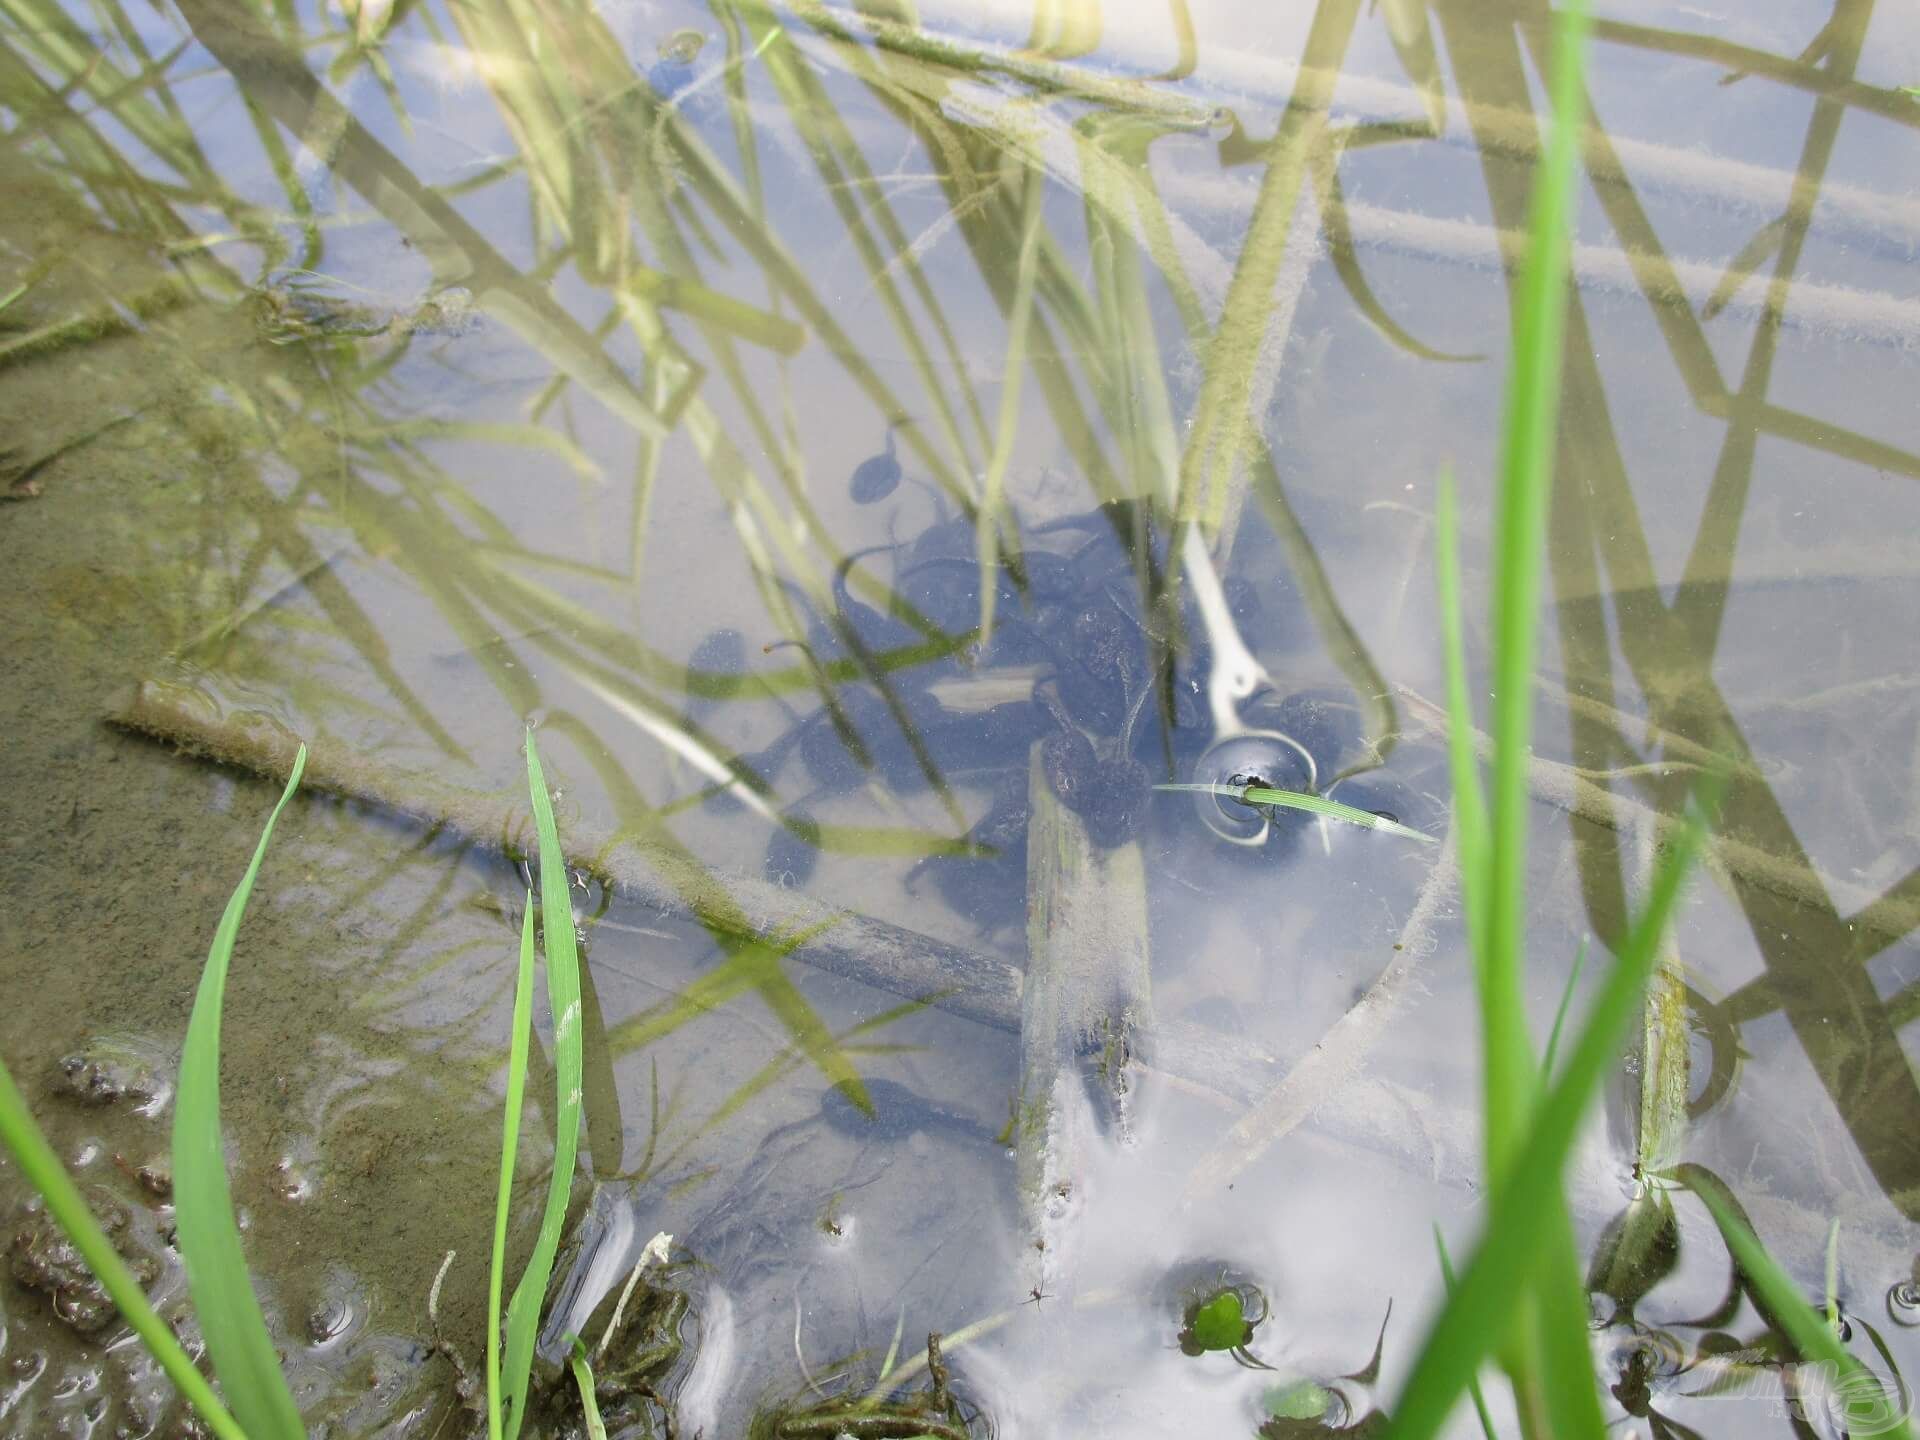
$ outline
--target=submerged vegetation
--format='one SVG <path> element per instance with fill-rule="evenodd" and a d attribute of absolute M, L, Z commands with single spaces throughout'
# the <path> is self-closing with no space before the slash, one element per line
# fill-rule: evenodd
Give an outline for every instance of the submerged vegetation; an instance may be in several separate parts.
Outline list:
<path fill-rule="evenodd" d="M 717 0 L 655 16 L 580 1 L 322 6 L 178 0 L 177 12 L 0 0 L 0 189 L 33 224 L 0 221 L 0 398 L 86 391 L 84 419 L 0 445 L 5 520 L 80 526 L 89 456 L 182 455 L 191 504 L 159 485 L 84 517 L 131 572 L 61 561 L 33 594 L 48 655 L 132 632 L 120 724 L 282 783 L 332 793 L 400 862 L 308 871 L 325 900 L 317 983 L 335 988 L 341 935 L 383 929 L 339 1008 L 402 1034 L 382 1079 L 420 1112 L 418 1169 L 505 1084 L 505 1131 L 486 1193 L 437 1194 L 405 1237 L 433 1277 L 415 1370 L 446 1361 L 471 1408 L 392 1405 L 373 1425 L 455 1414 L 498 1440 L 535 1432 L 963 1436 L 995 1423 L 1122 1432 L 1090 1396 L 1130 1345 L 1138 1385 L 1200 1386 L 1247 1434 L 1438 1433 L 1474 1408 L 1487 1434 L 1684 1436 L 1749 1374 L 1784 1389 L 1787 1425 L 1864 1435 L 1903 1428 L 1914 1281 L 1880 1273 L 1920 1219 L 1920 1088 L 1900 1037 L 1920 1006 L 1900 955 L 1916 922 L 1910 675 L 1874 647 L 1755 686 L 1806 638 L 1742 633 L 1750 583 L 1870 572 L 1836 523 L 1809 550 L 1769 455 L 1891 486 L 1920 478 L 1916 444 L 1794 370 L 1785 347 L 1910 346 L 1911 304 L 1803 277 L 1859 252 L 1869 279 L 1920 240 L 1910 204 L 1828 179 L 1842 122 L 1920 128 L 1910 96 L 1859 77 L 1873 7 L 1844 3 L 1801 55 L 1550 8 L 1323 0 L 1300 18 L 1297 57 L 1215 52 L 1183 0 L 1141 33 L 1092 0 L 1039 5 L 1025 46 L 952 33 L 911 6 Z M 0 1068 L 0 1129 L 104 1295 L 215 1434 L 306 1434 L 278 1255 L 238 1220 L 221 1123 L 221 994 L 271 818 L 208 954 L 179 1066 L 169 1196 L 199 1332 L 229 1414 L 122 1258 Z M 1348 1256 L 1373 1359 L 1337 1375 L 1293 1244 L 1308 1209 L 1270 1180 L 1306 1125 L 1393 1164 L 1421 1221 L 1473 1193 L 1480 1237 L 1433 1268 L 1422 1341 L 1375 1331 L 1391 1265 Z M 1608 132 L 1615 71 L 1581 63 L 1587 48 L 1802 100 L 1807 137 L 1790 173 Z M 1774 1187 L 1733 1086 L 1780 1047 L 1803 1072 L 1784 1122 L 1815 1129 L 1830 1183 Z M 1685 534 L 1637 429 L 1665 403 L 1718 438 L 1696 530 Z M 1409 1037 L 1403 1007 L 1425 992 L 1478 1018 L 1477 1083 Z M 1672 195 L 1752 232 L 1721 266 L 1669 254 L 1659 223 Z M 1473 337 L 1419 264 L 1500 277 L 1510 314 Z M 486 1235 L 486 1287 L 445 1324 L 438 1228 Z M 1875 1245 L 1809 1304 L 1808 1225 Z M 228 1128 L 362 1127 L 352 1100 L 296 1124 L 229 1084 Z M 1478 166 L 1485 227 L 1424 214 L 1423 165 L 1450 187 Z M 1640 322 L 1674 392 L 1603 366 L 1617 327 Z M 1174 1298 L 1149 1273 L 1224 1244 L 1248 1254 Z M 1909 587 L 1917 570 L 1894 496 L 1875 573 Z M 1382 378 L 1360 384 L 1310 331 L 1349 326 Z M 528 722 L 526 759 L 529 807 L 505 799 L 502 737 Z M 538 852 L 538 885 L 499 881 L 493 852 Z M 1619 248 L 1573 243 L 1583 195 Z M 1861 713 L 1864 761 L 1826 751 Z M 420 822 L 403 850 L 364 811 Z M 1725 1301 L 1687 1289 L 1724 1256 Z M 552 1149 L 521 1144 L 529 1097 Z M 310 999 L 287 1038 L 319 1046 Z M 1408 210 L 1360 200 L 1406 182 Z"/>
<path fill-rule="evenodd" d="M 222 1439 L 302 1436 L 307 1433 L 256 1296 L 228 1184 L 220 1124 L 220 1033 L 223 996 L 244 912 L 276 823 L 298 787 L 307 760 L 304 746 L 216 931 L 188 1029 L 175 1105 L 173 1168 L 177 1234 L 206 1351 L 228 1404 L 216 1397 L 166 1324 L 155 1314 L 136 1279 L 33 1122 L 5 1065 L 0 1062 L 0 1139 L 17 1158 L 130 1325 L 201 1419 Z M 535 905 L 530 891 L 523 917 L 507 1068 L 506 1101 L 485 1347 L 487 1431 L 493 1437 L 520 1435 L 528 1408 L 534 1341 L 568 1204 L 580 1102 L 579 974 L 571 919 L 550 929 L 542 925 L 556 1058 L 555 1163 L 537 1240 L 503 1321 L 500 1306 L 511 1195 L 533 1026 L 531 995 L 535 964 Z M 538 827 L 541 894 L 565 896 L 570 888 L 533 735 L 527 732 L 527 772 Z M 583 1372 L 583 1404 L 594 1407 L 590 1371 Z"/>

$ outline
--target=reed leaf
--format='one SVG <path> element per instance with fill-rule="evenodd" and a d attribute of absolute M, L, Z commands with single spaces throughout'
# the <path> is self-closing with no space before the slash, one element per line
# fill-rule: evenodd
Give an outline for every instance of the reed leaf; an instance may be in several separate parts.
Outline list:
<path fill-rule="evenodd" d="M 1544 530 L 1557 425 L 1574 193 L 1587 14 L 1583 3 L 1559 12 L 1550 84 L 1556 123 L 1536 180 L 1529 252 L 1516 303 L 1514 350 L 1507 381 L 1501 477 L 1496 505 L 1492 668 L 1494 757 L 1489 795 L 1489 851 L 1482 893 L 1486 907 L 1485 951 L 1481 980 L 1486 1041 L 1487 1144 L 1494 1174 L 1498 1178 L 1535 1085 L 1534 1062 L 1525 1029 L 1524 962 L 1529 805 L 1528 780 L 1537 626 L 1544 560 Z"/>
<path fill-rule="evenodd" d="M 1032 314 L 1039 239 L 1043 226 L 1044 177 L 1036 168 L 1028 170 L 1023 197 L 1020 246 L 1017 253 L 1015 287 L 1010 312 L 996 433 L 976 522 L 977 547 L 980 571 L 980 636 L 982 645 L 991 640 L 999 585 L 1000 543 L 1005 478 L 1018 432 L 1021 390 L 1025 382 L 1029 325 Z"/>
<path fill-rule="evenodd" d="M 591 1440 L 607 1440 L 607 1432 L 598 1408 L 595 1384 L 588 1355 L 583 1343 L 577 1336 L 567 1336 L 570 1347 L 569 1366 L 581 1398 L 587 1432 Z"/>
<path fill-rule="evenodd" d="M 1489 1353 L 1511 1332 L 1518 1298 L 1532 1291 L 1547 1245 L 1561 1241 L 1561 1170 L 1591 1097 L 1616 1060 L 1621 1041 L 1636 1010 L 1667 923 L 1705 828 L 1697 813 L 1690 818 L 1655 875 L 1645 909 L 1630 932 L 1570 1050 L 1563 1072 L 1534 1109 L 1492 1194 L 1483 1237 L 1431 1329 L 1400 1398 L 1389 1434 L 1392 1440 L 1423 1440 L 1440 1432 L 1457 1398 Z"/>
<path fill-rule="evenodd" d="M 554 1159 L 535 1247 L 509 1304 L 502 1382 L 506 1440 L 515 1440 L 524 1421 L 534 1340 L 569 1200 L 579 1140 L 584 1063 L 582 1042 L 579 967 L 569 896 L 569 878 L 533 733 L 526 731 L 527 774 L 538 839 L 541 924 L 554 1036 L 556 1087 Z"/>
<path fill-rule="evenodd" d="M 489 1440 L 500 1440 L 503 1433 L 501 1357 L 502 1313 L 507 1236 L 523 1106 L 532 1020 L 531 1011 L 535 964 L 533 895 L 526 893 L 509 1041 L 509 1056 L 489 1279 L 486 1344 L 487 1412 Z"/>
<path fill-rule="evenodd" d="M 209 1355 L 238 1422 L 252 1440 L 300 1440 L 306 1433 L 248 1273 L 228 1180 L 220 1126 L 220 1031 L 225 985 L 241 920 L 275 825 L 298 786 L 305 767 L 306 747 L 301 745 L 282 794 L 264 828 L 252 858 L 217 927 L 200 982 L 183 1049 L 171 1145 L 178 1239 L 196 1312 Z"/>

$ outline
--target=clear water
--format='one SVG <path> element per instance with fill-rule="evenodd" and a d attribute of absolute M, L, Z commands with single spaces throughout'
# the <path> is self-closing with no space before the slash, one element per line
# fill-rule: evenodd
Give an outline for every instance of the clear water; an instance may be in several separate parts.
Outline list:
<path fill-rule="evenodd" d="M 174 10 L 13 0 L 0 7 L 0 299 L 0 519 L 6 548 L 0 1046 L 56 1143 L 183 1309 L 164 1203 L 137 1173 L 166 1154 L 166 1097 L 100 1099 L 103 1084 L 171 1074 L 200 959 L 274 793 L 259 777 L 109 726 L 131 706 L 186 746 L 239 758 L 296 733 L 348 794 L 304 796 L 281 829 L 247 921 L 227 1010 L 226 1112 L 251 1261 L 316 1430 L 431 1436 L 464 1428 L 448 1353 L 477 1357 L 520 873 L 498 850 L 523 794 L 522 724 L 537 725 L 589 939 L 588 1123 L 567 1302 L 592 1307 L 662 1231 L 690 1314 L 662 1384 L 684 1434 L 744 1434 L 756 1413 L 862 1394 L 941 1332 L 956 1389 L 1000 1435 L 1247 1433 L 1323 1403 L 1322 1423 L 1388 1411 L 1441 1293 L 1432 1227 L 1464 1254 L 1478 1224 L 1477 1013 L 1442 845 L 1307 821 L 1250 846 L 1258 815 L 1144 784 L 1297 772 L 1422 830 L 1446 830 L 1430 706 L 1443 692 L 1432 561 L 1436 477 L 1459 477 L 1469 616 L 1481 616 L 1513 276 L 1539 130 L 1541 34 L 1472 4 L 926 6 L 871 33 L 853 10 L 660 3 Z M 1624 1433 L 1777 1434 L 1839 1423 L 1766 1349 L 1701 1204 L 1667 1182 L 1681 1237 L 1670 1269 L 1624 1281 L 1606 1263 L 1641 1167 L 1718 1176 L 1810 1294 L 1822 1294 L 1830 1222 L 1854 1350 L 1879 1371 L 1912 1373 L 1920 1101 L 1911 1055 L 1919 888 L 1920 411 L 1914 407 L 1920 23 L 1898 7 L 1611 7 L 1596 36 L 1537 709 L 1531 996 L 1543 1041 L 1585 936 L 1589 994 L 1659 834 L 1710 750 L 1734 758 L 1713 867 L 1693 884 L 1675 939 L 1664 1061 L 1641 1035 L 1578 1152 L 1569 1186 L 1593 1278 L 1596 1358 Z M 165 1395 L 112 1327 L 81 1335 L 16 1172 L 0 1167 L 15 1276 L 0 1285 L 0 1435 L 164 1433 Z M 1217 712 L 1215 660 L 1172 511 L 1190 518 L 1264 688 Z M 1193 1306 L 1241 1285 L 1254 1331 L 1241 1357 L 1193 1341 Z M 980 506 L 999 545 L 993 635 L 980 637 Z M 546 1171 L 522 1155 L 519 1244 L 528 1245 Z M 1223 719 L 1266 738 L 1222 758 Z"/>

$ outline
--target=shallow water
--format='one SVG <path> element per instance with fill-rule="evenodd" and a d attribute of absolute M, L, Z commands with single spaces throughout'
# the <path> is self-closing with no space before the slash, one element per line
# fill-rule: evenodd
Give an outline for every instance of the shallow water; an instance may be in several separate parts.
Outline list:
<path fill-rule="evenodd" d="M 170 1078 L 206 943 L 274 796 L 261 777 L 108 725 L 116 717 L 236 762 L 298 734 L 341 793 L 303 795 L 282 824 L 247 918 L 227 1007 L 224 1109 L 249 1255 L 311 1426 L 326 1433 L 456 1434 L 455 1364 L 477 1357 L 521 876 L 522 724 L 537 726 L 588 942 L 586 1137 L 552 1357 L 664 1231 L 685 1322 L 644 1306 L 610 1351 L 680 1334 L 654 1380 L 682 1435 L 742 1435 L 758 1414 L 904 1384 L 933 1331 L 982 1434 L 1252 1433 L 1321 1402 L 1323 1425 L 1390 1409 L 1442 1292 L 1432 1228 L 1464 1255 L 1479 1223 L 1477 1007 L 1446 858 L 1432 509 L 1442 467 L 1459 477 L 1468 616 L 1482 616 L 1513 277 L 1539 131 L 1543 32 L 1471 4 L 920 6 L 918 34 L 833 8 L 671 4 L 126 9 L 5 0 L 0 27 L 0 494 L 6 551 L 0 1054 L 173 1313 L 185 1305 L 162 1192 Z M 1898 8 L 1623 6 L 1596 30 L 1536 711 L 1530 998 L 1543 1042 L 1584 939 L 1589 995 L 1662 830 L 1712 753 L 1732 761 L 1712 865 L 1692 884 L 1669 956 L 1670 1007 L 1649 1017 L 1576 1154 L 1569 1186 L 1594 1298 L 1596 1360 L 1623 1433 L 1841 1434 L 1815 1390 L 1795 1395 L 1751 1303 L 1718 1315 L 1730 1267 L 1701 1203 L 1665 1178 L 1681 1237 L 1666 1271 L 1622 1276 L 1608 1235 L 1649 1172 L 1725 1183 L 1808 1294 L 1822 1295 L 1830 1221 L 1854 1350 L 1880 1373 L 1914 1371 L 1920 1100 L 1911 1054 L 1920 871 L 1920 411 L 1914 408 L 1920 23 Z M 14 1278 L 0 1284 L 0 1436 L 167 1433 L 165 1388 L 56 1264 L 11 1165 L 0 1168 Z M 1425 831 L 1430 843 L 1143 788 L 1232 775 L 1314 784 Z M 1217 710 L 1203 570 L 1268 682 L 1245 706 Z M 1193 1307 L 1243 1286 L 1254 1331 L 1241 1357 L 1195 1343 Z M 529 1247 L 547 1172 L 539 1139 L 521 1159 L 516 1244 Z M 1215 752 L 1229 727 L 1285 733 L 1228 762 Z M 662 1425 L 659 1404 L 627 1395 L 627 1434 Z M 557 1390 L 539 1424 L 576 1425 Z"/>

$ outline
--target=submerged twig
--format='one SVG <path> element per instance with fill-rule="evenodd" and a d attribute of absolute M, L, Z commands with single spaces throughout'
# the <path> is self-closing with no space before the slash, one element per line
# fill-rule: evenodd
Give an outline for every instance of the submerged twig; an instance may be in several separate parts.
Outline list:
<path fill-rule="evenodd" d="M 1028 962 L 1022 989 L 1020 1108 L 1016 1130 L 1016 1177 L 1028 1239 L 1047 1242 L 1041 1256 L 1058 1259 L 1060 1228 L 1071 1212 L 1073 1176 L 1084 1166 L 1084 1130 L 1090 1122 L 1078 1059 L 1091 1056 L 1108 1106 L 1125 1123 L 1136 1046 L 1151 1022 L 1146 883 L 1141 848 L 1132 843 L 1105 852 L 1095 847 L 1084 822 L 1055 796 L 1043 759 L 1044 746 L 1036 744 L 1029 759 L 1028 904 Z"/>
<path fill-rule="evenodd" d="M 646 838 L 619 838 L 587 823 L 570 823 L 564 845 L 567 863 L 647 905 L 727 927 L 741 939 L 812 932 L 794 955 L 814 965 L 1006 1030 L 1018 1029 L 1020 974 L 1012 964 L 832 906 L 759 878 L 710 872 L 701 891 L 690 895 L 677 883 L 685 873 Z M 532 852 L 533 826 L 526 799 L 458 786 L 430 774 L 391 765 L 338 740 L 315 737 L 304 778 L 307 787 L 359 799 L 434 826 L 446 826 L 515 857 Z M 285 778 L 300 741 L 278 721 L 255 712 L 226 713 L 212 696 L 190 685 L 148 680 L 110 720 L 119 726 L 264 776 Z"/>

